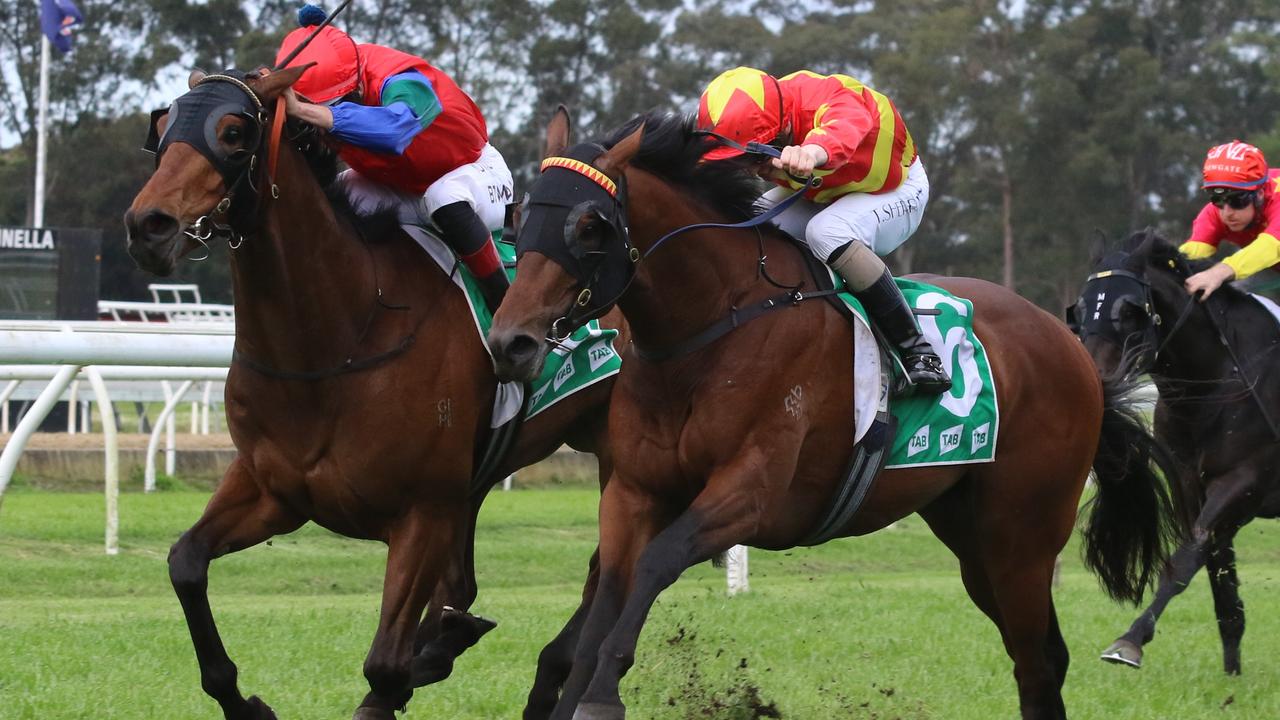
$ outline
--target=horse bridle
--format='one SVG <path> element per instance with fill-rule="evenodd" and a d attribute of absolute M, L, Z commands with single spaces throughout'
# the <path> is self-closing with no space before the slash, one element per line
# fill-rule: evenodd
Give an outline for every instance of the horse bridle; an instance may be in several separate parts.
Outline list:
<path fill-rule="evenodd" d="M 606 150 L 600 145 L 579 145 L 567 153 L 570 157 L 549 156 L 542 162 L 541 171 L 544 175 L 549 171 L 570 172 L 585 177 L 611 198 L 608 203 L 597 199 L 576 202 L 558 190 L 547 191 L 536 186 L 525 201 L 526 208 L 535 205 L 569 208 L 562 232 L 563 250 L 556 244 L 540 243 L 536 250 L 552 259 L 576 279 L 582 289 L 563 314 L 551 324 L 548 340 L 556 344 L 586 322 L 604 315 L 625 293 L 634 279 L 638 262 L 652 254 L 671 238 L 693 230 L 713 228 L 748 228 L 762 225 L 783 212 L 807 192 L 821 184 L 821 177 L 794 178 L 805 183 L 801 188 L 765 212 L 738 223 L 698 223 L 678 228 L 664 235 L 643 253 L 631 244 L 626 219 L 626 190 L 625 175 L 616 183 L 589 162 L 571 156 L 593 151 L 592 162 Z M 594 288 L 606 267 L 605 262 L 610 254 L 608 249 L 582 250 L 575 231 L 583 215 L 592 211 L 611 227 L 629 261 L 626 267 L 625 279 L 607 302 L 592 305 L 591 300 L 599 294 Z M 754 142 L 741 145 L 726 137 L 710 131 L 699 131 L 699 135 L 706 135 L 749 154 L 778 158 L 782 154 L 776 147 Z M 518 227 L 517 239 L 528 236 Z M 593 194 L 599 194 L 590 185 L 586 188 Z M 600 212 L 601 205 L 607 206 L 607 212 Z"/>
<path fill-rule="evenodd" d="M 536 183 L 525 200 L 526 209 L 536 206 L 562 208 L 567 210 L 559 242 L 541 242 L 542 233 L 534 233 L 535 245 L 531 248 L 555 262 L 574 278 L 582 289 L 562 314 L 552 323 L 548 339 L 557 343 L 584 324 L 605 314 L 627 290 L 633 280 L 641 253 L 631 244 L 626 219 L 626 183 L 624 175 L 616 182 L 588 162 L 575 157 L 591 154 L 592 161 L 605 151 L 600 145 L 580 145 L 568 151 L 565 156 L 552 156 L 543 160 L 540 170 L 552 183 Z M 576 233 L 578 224 L 586 215 L 595 215 L 612 229 L 604 243 L 620 243 L 627 262 L 620 278 L 609 277 L 617 274 L 606 263 L 613 254 L 605 245 L 595 249 L 584 247 Z M 612 295 L 606 302 L 591 302 L 606 292 Z M 600 283 L 612 280 L 617 289 L 599 287 Z M 586 185 L 577 182 L 581 177 L 590 180 Z M 530 236 L 518 231 L 517 238 Z"/>
<path fill-rule="evenodd" d="M 255 181 L 264 148 L 269 147 L 267 179 L 272 199 L 279 197 L 279 188 L 272 180 L 285 117 L 283 96 L 278 99 L 273 123 L 267 133 L 269 114 L 263 102 L 245 82 L 227 72 L 205 76 L 169 106 L 152 112 L 149 130 L 143 149 L 154 154 L 157 166 L 165 149 L 175 142 L 185 142 L 207 159 L 222 178 L 226 192 L 213 209 L 193 222 L 184 232 L 187 236 L 203 244 L 216 236 L 225 237 L 232 248 L 238 248 L 248 234 L 242 230 L 256 215 L 263 201 L 263 193 Z M 241 149 L 228 153 L 222 149 L 217 136 L 218 122 L 229 113 L 244 119 L 250 136 Z M 251 201 L 237 203 L 236 198 L 242 188 L 247 188 Z M 171 118 L 162 135 L 158 130 L 158 121 L 167 114 Z"/>

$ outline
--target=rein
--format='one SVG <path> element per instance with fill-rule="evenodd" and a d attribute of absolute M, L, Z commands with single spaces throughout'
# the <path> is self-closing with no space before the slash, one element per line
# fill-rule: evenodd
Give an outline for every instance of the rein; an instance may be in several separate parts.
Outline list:
<path fill-rule="evenodd" d="M 665 242 L 683 233 L 703 229 L 745 229 L 762 226 L 797 202 L 807 191 L 821 185 L 821 177 L 796 178 L 803 186 L 765 212 L 738 223 L 698 223 L 680 227 L 662 236 L 642 254 L 630 245 L 625 216 L 625 183 L 619 186 L 591 164 L 573 158 L 549 157 L 542 162 L 541 172 L 553 167 L 566 169 L 584 176 L 605 190 L 614 201 L 616 218 L 624 248 L 634 266 L 640 259 L 649 257 Z M 784 292 L 742 309 L 732 307 L 729 314 L 673 347 L 661 350 L 648 350 L 636 345 L 638 355 L 650 362 L 660 362 L 699 350 L 744 324 L 776 310 L 795 306 L 807 299 L 837 295 L 839 291 L 835 289 L 805 293 L 793 286 Z M 574 310 L 579 307 L 586 307 L 592 297 L 591 284 L 599 274 L 601 265 L 596 270 L 569 310 L 551 324 L 548 341 L 558 345 L 575 327 Z M 710 131 L 700 131 L 746 153 L 776 158 L 781 156 L 781 150 L 768 145 L 752 142 L 744 146 L 731 139 Z M 599 307 L 610 307 L 625 294 L 636 276 L 633 270 L 615 297 Z M 769 277 L 765 265 L 766 258 L 762 248 L 758 263 L 762 276 L 776 286 L 784 287 Z"/>
<path fill-rule="evenodd" d="M 1216 315 L 1206 305 L 1203 309 L 1220 343 L 1225 347 L 1232 362 L 1234 371 L 1240 376 L 1240 380 L 1253 400 L 1271 432 L 1273 439 L 1280 441 L 1280 429 L 1257 390 L 1257 383 L 1246 373 L 1246 365 L 1241 362 L 1233 345 L 1228 341 L 1223 328 Z M 1091 282 L 1115 276 L 1127 278 L 1140 284 L 1144 290 L 1144 308 L 1150 322 L 1157 326 L 1161 324 L 1160 314 L 1153 312 L 1150 284 L 1143 275 L 1120 269 L 1114 269 L 1091 274 L 1086 279 L 1086 286 Z M 1151 356 L 1153 364 L 1160 353 L 1184 325 L 1194 311 L 1204 305 L 1194 297 L 1189 297 L 1185 303 L 1173 325 L 1156 346 Z"/>

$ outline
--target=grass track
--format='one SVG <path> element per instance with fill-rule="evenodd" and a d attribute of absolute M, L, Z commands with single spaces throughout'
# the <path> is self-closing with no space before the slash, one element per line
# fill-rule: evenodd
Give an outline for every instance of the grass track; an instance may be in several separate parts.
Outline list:
<path fill-rule="evenodd" d="M 750 685 L 790 719 L 980 719 L 1017 717 L 1011 670 L 995 629 L 966 599 L 952 557 L 915 517 L 875 536 L 786 553 L 752 552 L 752 593 L 725 598 L 723 574 L 707 565 L 692 569 L 659 600 L 642 637 L 636 666 L 623 682 L 623 694 L 634 720 L 738 719 L 730 709 L 703 715 L 708 706 L 733 707 Z M 217 706 L 202 693 L 181 612 L 168 584 L 165 558 L 169 544 L 198 516 L 207 496 L 201 493 L 125 494 L 121 500 L 121 556 L 103 556 L 101 495 L 14 491 L 7 494 L 0 517 L 0 720 L 95 718 L 120 720 L 218 718 Z M 263 695 L 283 720 L 347 718 L 367 689 L 360 668 L 375 626 L 385 553 L 379 544 L 350 541 L 312 527 L 214 563 L 210 596 L 229 652 L 239 665 L 242 690 Z M 1242 678 L 1223 677 L 1210 597 L 1203 573 L 1170 607 L 1141 672 L 1100 664 L 1095 655 L 1132 621 L 1136 611 L 1109 603 L 1080 564 L 1074 543 L 1067 553 L 1056 601 L 1073 660 L 1064 694 L 1073 719 L 1280 718 L 1280 528 L 1263 520 L 1244 529 L 1237 544 L 1249 620 Z M 518 718 L 538 650 L 574 608 L 594 538 L 595 493 L 584 489 L 495 493 L 481 515 L 477 557 L 481 595 L 474 610 L 499 620 L 500 626 L 461 660 L 453 679 L 416 693 L 404 718 Z"/>

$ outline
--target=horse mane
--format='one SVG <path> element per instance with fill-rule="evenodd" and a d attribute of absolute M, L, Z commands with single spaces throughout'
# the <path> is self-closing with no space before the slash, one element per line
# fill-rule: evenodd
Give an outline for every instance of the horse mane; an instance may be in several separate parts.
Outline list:
<path fill-rule="evenodd" d="M 711 140 L 697 133 L 696 116 L 687 114 L 651 111 L 634 118 L 612 132 L 601 144 L 609 149 L 643 125 L 644 133 L 640 148 L 632 162 L 634 166 L 652 173 L 679 187 L 710 208 L 726 213 L 735 221 L 745 220 L 756 214 L 754 203 L 767 188 L 764 182 L 748 169 L 748 162 L 745 158 L 701 163 L 701 156 L 711 148 Z"/>
<path fill-rule="evenodd" d="M 311 173 L 323 190 L 325 196 L 337 217 L 348 222 L 366 242 L 379 242 L 395 236 L 400 226 L 397 209 L 393 203 L 380 206 L 371 213 L 360 214 L 355 211 L 350 198 L 342 184 L 336 181 L 342 168 L 336 146 L 322 129 L 291 120 L 286 126 L 285 134 L 302 155 Z"/>
<path fill-rule="evenodd" d="M 1154 230 L 1148 229 L 1131 234 L 1119 247 L 1121 251 L 1132 254 L 1135 259 L 1148 266 L 1170 271 L 1181 280 L 1215 265 L 1220 261 L 1210 258 L 1195 260 L 1189 259 L 1179 251 L 1178 247 L 1158 234 Z M 1231 283 L 1224 283 L 1214 295 L 1233 301 L 1247 299 L 1247 293 Z M 1150 243 L 1144 247 L 1150 237 Z"/>

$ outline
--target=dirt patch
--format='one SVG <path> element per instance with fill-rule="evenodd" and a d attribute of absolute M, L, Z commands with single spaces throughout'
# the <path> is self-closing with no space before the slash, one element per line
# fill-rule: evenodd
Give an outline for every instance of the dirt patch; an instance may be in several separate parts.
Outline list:
<path fill-rule="evenodd" d="M 678 692 L 668 697 L 667 704 L 679 710 L 683 716 L 691 720 L 710 718 L 718 720 L 754 720 L 784 717 L 776 705 L 763 699 L 760 688 L 750 681 L 747 671 L 749 664 L 747 658 L 741 658 L 736 667 L 736 671 L 727 686 L 716 687 L 703 675 L 698 659 L 703 652 L 698 648 L 697 634 L 679 625 L 676 633 L 667 639 L 666 643 L 678 660 L 677 664 L 689 674 Z M 725 652 L 722 647 L 716 654 Z"/>

